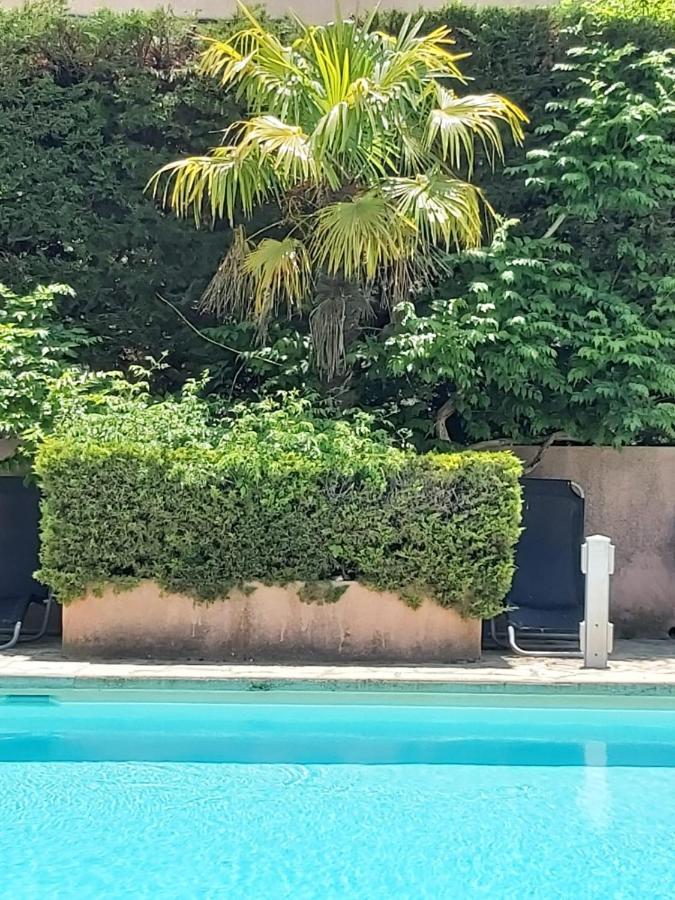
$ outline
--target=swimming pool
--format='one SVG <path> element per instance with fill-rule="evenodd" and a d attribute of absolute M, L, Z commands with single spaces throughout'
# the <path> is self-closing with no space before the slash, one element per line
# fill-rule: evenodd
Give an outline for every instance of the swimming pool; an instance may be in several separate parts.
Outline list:
<path fill-rule="evenodd" d="M 585 707 L 498 697 L 433 699 L 321 694 L 286 698 L 232 694 L 226 700 L 194 702 L 55 700 L 46 696 L 0 698 L 0 872 L 2 896 L 17 898 L 414 898 L 663 898 L 675 896 L 675 707 L 665 702 L 648 709 L 597 701 Z"/>

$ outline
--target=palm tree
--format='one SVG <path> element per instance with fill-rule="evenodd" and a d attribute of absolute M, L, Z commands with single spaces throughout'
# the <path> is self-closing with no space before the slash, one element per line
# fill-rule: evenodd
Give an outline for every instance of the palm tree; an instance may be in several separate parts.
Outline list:
<path fill-rule="evenodd" d="M 478 246 L 492 213 L 479 188 L 471 183 L 477 144 L 492 165 L 503 158 L 502 128 L 520 144 L 526 117 L 513 102 L 497 94 L 459 96 L 449 83 L 466 83 L 456 63 L 466 55 L 453 53 L 449 29 L 441 27 L 424 34 L 424 18 L 407 17 L 396 37 L 373 29 L 374 12 L 363 24 L 341 18 L 321 28 L 298 22 L 299 36 L 287 46 L 242 6 L 244 26 L 227 40 L 210 39 L 200 62 L 201 72 L 234 91 L 250 108 L 250 117 L 225 129 L 223 143 L 204 155 L 166 164 L 151 180 L 153 191 L 180 216 L 193 216 L 197 226 L 225 218 L 233 228 L 237 217 L 250 218 L 258 207 L 274 201 L 282 212 L 273 238 L 267 229 L 250 236 L 239 223 L 229 250 L 202 301 L 209 311 L 256 321 L 261 329 L 278 310 L 308 313 L 318 367 L 331 379 L 343 366 L 345 343 L 378 304 L 390 309 L 429 282 L 449 250 Z"/>

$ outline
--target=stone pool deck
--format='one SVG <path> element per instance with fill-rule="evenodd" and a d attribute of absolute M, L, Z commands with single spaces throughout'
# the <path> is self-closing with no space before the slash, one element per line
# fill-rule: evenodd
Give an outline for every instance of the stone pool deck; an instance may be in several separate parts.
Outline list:
<path fill-rule="evenodd" d="M 641 694 L 675 694 L 675 641 L 621 641 L 606 670 L 583 669 L 579 659 L 525 658 L 494 651 L 486 652 L 482 660 L 472 664 L 439 666 L 418 666 L 214 664 L 196 661 L 164 662 L 145 660 L 94 662 L 64 659 L 58 644 L 27 645 L 0 653 L 0 693 L 39 687 L 68 688 L 72 687 L 93 688 L 105 686 L 161 689 L 176 688 L 247 689 L 251 690 L 328 688 L 397 688 L 405 690 L 526 690 L 543 687 L 596 692 L 629 690 Z"/>

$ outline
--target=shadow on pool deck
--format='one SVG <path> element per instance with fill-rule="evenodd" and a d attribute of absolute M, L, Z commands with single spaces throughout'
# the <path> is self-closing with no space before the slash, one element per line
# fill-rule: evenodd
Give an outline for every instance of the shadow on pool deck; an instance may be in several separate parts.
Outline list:
<path fill-rule="evenodd" d="M 174 682 L 178 681 L 239 682 L 267 684 L 308 682 L 381 683 L 503 685 L 633 685 L 675 692 L 675 642 L 671 640 L 655 641 L 620 641 L 607 670 L 590 670 L 582 668 L 580 659 L 526 658 L 488 650 L 479 662 L 444 666 L 300 665 L 269 665 L 252 661 L 246 664 L 208 663 L 192 660 L 166 662 L 145 659 L 118 661 L 76 661 L 63 658 L 58 641 L 48 641 L 35 645 L 28 644 L 0 653 L 0 690 L 15 679 L 46 679 L 81 684 L 89 679 L 101 679 L 119 682 L 136 681 Z"/>

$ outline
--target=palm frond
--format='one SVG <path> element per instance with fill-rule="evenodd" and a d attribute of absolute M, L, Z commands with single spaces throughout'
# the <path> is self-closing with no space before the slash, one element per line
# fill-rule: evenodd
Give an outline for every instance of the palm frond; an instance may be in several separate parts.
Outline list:
<path fill-rule="evenodd" d="M 199 73 L 212 78 L 224 87 L 235 85 L 242 81 L 245 76 L 251 74 L 253 58 L 258 47 L 258 41 L 249 39 L 255 36 L 240 32 L 228 41 L 211 38 L 203 38 L 207 43 L 207 48 L 201 55 L 198 68 Z M 242 45 L 245 40 L 250 46 L 247 53 L 238 48 L 237 44 Z"/>
<path fill-rule="evenodd" d="M 521 144 L 524 138 L 523 124 L 528 122 L 527 117 L 518 106 L 506 98 L 494 93 L 461 97 L 439 85 L 436 90 L 435 107 L 430 111 L 427 124 L 426 141 L 428 147 L 432 147 L 439 137 L 442 157 L 456 170 L 466 163 L 470 174 L 473 169 L 476 138 L 480 141 L 493 167 L 496 157 L 503 161 L 504 153 L 502 137 L 499 127 L 500 123 L 506 125 L 516 143 Z"/>
<path fill-rule="evenodd" d="M 339 15 L 334 23 L 326 26 L 301 26 L 302 34 L 296 45 L 306 60 L 311 77 L 317 88 L 317 93 L 322 99 L 324 112 L 347 98 L 350 86 L 360 79 L 370 77 L 375 63 L 377 48 L 369 31 L 374 15 L 374 10 L 363 24 L 350 19 L 342 19 Z"/>
<path fill-rule="evenodd" d="M 251 315 L 252 300 L 254 291 L 249 275 L 245 268 L 245 262 L 252 249 L 243 227 L 239 226 L 233 230 L 233 239 L 231 245 L 220 264 L 214 276 L 201 297 L 199 306 L 200 310 L 223 319 L 230 315 L 243 320 Z"/>
<path fill-rule="evenodd" d="M 156 198 L 160 193 L 160 185 L 165 184 L 161 194 L 162 205 L 171 208 L 180 217 L 193 216 L 197 226 L 209 217 L 212 222 L 225 217 L 232 225 L 235 211 L 239 205 L 246 216 L 250 216 L 255 208 L 277 194 L 279 186 L 274 170 L 251 145 L 241 144 L 214 148 L 205 156 L 191 157 L 165 165 L 151 179 L 147 187 Z"/>
<path fill-rule="evenodd" d="M 411 226 L 383 196 L 370 192 L 347 202 L 332 203 L 319 210 L 315 218 L 315 228 L 310 248 L 313 257 L 319 266 L 325 269 L 329 275 L 341 275 L 345 278 L 363 282 L 372 281 L 380 267 L 410 252 L 413 230 Z"/>
<path fill-rule="evenodd" d="M 377 68 L 376 81 L 382 90 L 399 89 L 407 85 L 419 87 L 427 79 L 442 77 L 449 77 L 465 81 L 457 62 L 467 57 L 468 53 L 454 53 L 449 50 L 455 44 L 448 27 L 442 26 L 426 34 L 419 35 L 425 17 L 418 18 L 414 23 L 408 14 L 395 40 L 388 44 L 387 50 Z"/>
<path fill-rule="evenodd" d="M 237 99 L 244 97 L 252 110 L 260 112 L 273 112 L 283 118 L 292 113 L 301 114 L 303 102 L 311 101 L 306 69 L 302 58 L 292 46 L 284 45 L 273 32 L 267 30 L 243 4 L 239 4 L 240 10 L 246 21 L 246 26 L 226 40 L 206 38 L 207 47 L 200 59 L 200 73 L 217 80 L 222 87 L 234 87 Z"/>
<path fill-rule="evenodd" d="M 307 295 L 311 281 L 312 272 L 307 250 L 302 242 L 291 237 L 287 237 L 282 240 L 264 239 L 250 252 L 244 261 L 244 271 L 250 279 L 253 290 L 253 308 L 254 318 L 259 322 L 264 322 L 270 314 L 281 302 L 285 302 L 289 310 L 298 309 Z"/>
<path fill-rule="evenodd" d="M 268 115 L 253 118 L 239 125 L 240 147 L 248 146 L 254 152 L 258 152 L 262 158 L 269 157 L 275 170 L 283 179 L 285 186 L 290 187 L 299 182 L 303 182 L 309 179 L 316 183 L 322 181 L 323 173 L 318 166 L 311 142 L 301 127 L 287 124 L 274 116 Z"/>
<path fill-rule="evenodd" d="M 334 171 L 344 173 L 358 170 L 365 179 L 376 179 L 391 171 L 398 157 L 398 151 L 395 137 L 389 134 L 375 121 L 373 107 L 343 100 L 333 107 L 319 120 L 310 138 L 313 149 L 323 168 L 330 165 Z"/>
<path fill-rule="evenodd" d="M 199 67 L 200 73 L 216 80 L 224 87 L 239 83 L 246 77 L 256 78 L 260 69 L 280 77 L 302 74 L 294 63 L 293 48 L 283 44 L 273 32 L 265 28 L 243 4 L 238 4 L 247 22 L 246 26 L 233 34 L 227 39 L 204 37 L 207 47 L 200 58 Z"/>
<path fill-rule="evenodd" d="M 398 124 L 400 155 L 400 165 L 398 174 L 403 174 L 428 170 L 435 162 L 433 155 L 425 145 L 423 139 L 411 129 L 406 128 L 406 121 L 402 118 Z"/>
<path fill-rule="evenodd" d="M 473 185 L 441 173 L 429 175 L 419 175 L 413 178 L 390 178 L 381 185 L 382 193 L 393 206 L 400 217 L 414 224 L 415 230 L 422 244 L 441 244 L 447 248 L 475 247 L 480 245 L 483 227 L 482 206 L 491 209 L 483 202 L 480 190 Z"/>

